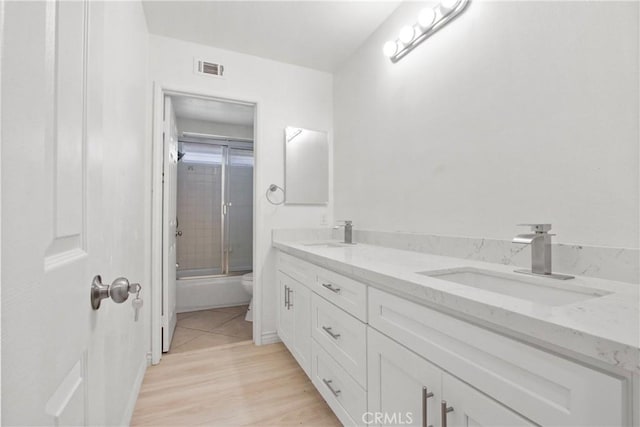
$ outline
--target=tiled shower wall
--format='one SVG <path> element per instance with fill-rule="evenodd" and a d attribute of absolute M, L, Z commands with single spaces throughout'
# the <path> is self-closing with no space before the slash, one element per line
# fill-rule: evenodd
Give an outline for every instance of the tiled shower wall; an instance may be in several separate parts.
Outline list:
<path fill-rule="evenodd" d="M 177 261 L 179 265 L 179 271 L 190 270 L 198 270 L 197 275 L 220 274 L 222 265 L 221 230 L 221 177 L 222 169 L 221 165 L 201 164 L 193 164 L 178 162 L 177 214 L 179 223 L 178 230 L 182 231 L 182 236 L 178 236 L 177 247 Z"/>

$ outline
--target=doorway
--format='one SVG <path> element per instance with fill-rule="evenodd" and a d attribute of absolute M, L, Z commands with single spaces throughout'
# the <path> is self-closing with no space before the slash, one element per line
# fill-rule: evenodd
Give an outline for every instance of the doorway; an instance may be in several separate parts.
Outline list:
<path fill-rule="evenodd" d="M 154 190 L 154 207 L 161 205 L 161 216 L 154 210 L 154 260 L 153 273 L 163 286 L 154 288 L 152 322 L 152 363 L 158 363 L 162 352 L 173 351 L 189 342 L 190 347 L 201 345 L 205 342 L 232 341 L 251 339 L 259 325 L 259 319 L 248 306 L 252 298 L 255 243 L 254 232 L 255 216 L 254 207 L 256 103 L 175 91 L 157 87 L 154 114 L 154 131 L 154 187 L 162 188 L 161 201 Z"/>

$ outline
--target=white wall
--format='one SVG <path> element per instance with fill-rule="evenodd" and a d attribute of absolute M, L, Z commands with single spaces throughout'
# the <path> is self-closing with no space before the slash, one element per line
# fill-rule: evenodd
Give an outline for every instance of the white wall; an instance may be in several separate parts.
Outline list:
<path fill-rule="evenodd" d="M 192 119 L 177 117 L 177 122 L 178 132 L 180 135 L 184 132 L 191 132 L 239 138 L 253 138 L 254 134 L 254 131 L 252 126 L 239 125 Z"/>
<path fill-rule="evenodd" d="M 256 167 L 256 185 L 255 192 L 258 196 L 256 211 L 256 256 L 254 260 L 257 286 L 262 286 L 263 294 L 262 308 L 263 334 L 273 333 L 276 329 L 276 290 L 274 260 L 274 252 L 271 248 L 271 232 L 273 228 L 319 226 L 324 216 L 330 222 L 331 203 L 327 206 L 272 206 L 263 195 L 270 183 L 283 185 L 284 175 L 284 127 L 295 126 L 328 131 L 332 136 L 332 76 L 327 73 L 197 44 L 159 36 L 150 35 L 150 79 L 169 87 L 234 99 L 258 102 L 257 137 L 255 143 Z M 193 57 L 201 57 L 225 65 L 225 79 L 219 79 L 193 74 Z"/>
<path fill-rule="evenodd" d="M 399 27 L 414 23 L 422 3 L 404 3 L 334 76 L 335 217 L 353 219 L 355 228 L 508 239 L 523 229 L 515 225 L 524 222 L 552 222 L 558 242 L 602 246 L 639 248 L 639 172 L 638 2 L 499 2 L 473 1 L 461 16 L 394 65 L 381 54 L 384 41 L 396 38 Z"/>

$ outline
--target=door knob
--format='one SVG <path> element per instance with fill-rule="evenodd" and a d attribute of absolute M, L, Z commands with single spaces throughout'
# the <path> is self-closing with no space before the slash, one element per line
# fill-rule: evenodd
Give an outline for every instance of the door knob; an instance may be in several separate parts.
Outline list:
<path fill-rule="evenodd" d="M 94 310 L 100 309 L 101 300 L 107 298 L 111 297 L 114 302 L 119 303 L 126 301 L 130 293 L 137 293 L 140 291 L 141 285 L 137 283 L 130 283 L 128 279 L 121 277 L 114 280 L 111 285 L 102 283 L 101 275 L 96 275 L 93 279 L 91 287 L 91 305 Z"/>
<path fill-rule="evenodd" d="M 183 232 L 182 234 L 182 231 L 176 231 L 176 237 L 178 236 L 182 236 Z"/>

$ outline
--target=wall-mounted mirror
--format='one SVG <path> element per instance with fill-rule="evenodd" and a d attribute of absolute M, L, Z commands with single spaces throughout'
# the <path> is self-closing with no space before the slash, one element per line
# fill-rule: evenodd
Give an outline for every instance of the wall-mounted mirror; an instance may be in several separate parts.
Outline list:
<path fill-rule="evenodd" d="M 285 187 L 286 193 L 285 204 L 328 204 L 329 188 L 329 150 L 327 132 L 315 131 L 288 126 L 285 130 Z"/>

